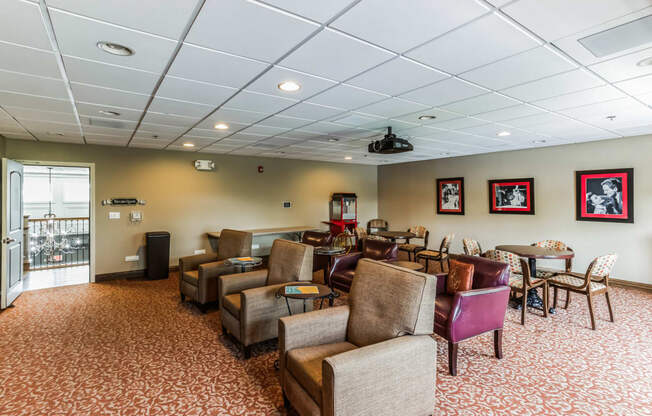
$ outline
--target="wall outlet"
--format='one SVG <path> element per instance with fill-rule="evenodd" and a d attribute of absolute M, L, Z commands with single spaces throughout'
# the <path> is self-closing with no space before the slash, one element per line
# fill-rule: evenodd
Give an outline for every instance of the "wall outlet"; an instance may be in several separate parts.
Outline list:
<path fill-rule="evenodd" d="M 252 244 L 252 249 L 258 249 L 260 248 L 260 244 Z"/>
<path fill-rule="evenodd" d="M 135 262 L 139 261 L 139 255 L 133 255 L 131 256 L 126 256 L 125 259 L 126 262 Z"/>
<path fill-rule="evenodd" d="M 199 250 L 194 250 L 194 253 L 195 255 L 200 254 L 205 254 L 206 252 L 206 250 L 204 249 L 197 249 Z"/>
<path fill-rule="evenodd" d="M 109 219 L 120 219 L 120 212 L 109 212 Z"/>

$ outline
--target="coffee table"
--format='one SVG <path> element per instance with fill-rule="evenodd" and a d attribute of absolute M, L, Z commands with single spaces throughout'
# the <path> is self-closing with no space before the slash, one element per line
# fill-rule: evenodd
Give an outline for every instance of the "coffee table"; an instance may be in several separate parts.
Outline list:
<path fill-rule="evenodd" d="M 379 231 L 370 234 L 374 235 L 389 239 L 393 242 L 397 239 L 405 239 L 409 241 L 409 239 L 416 238 L 416 234 L 411 232 L 403 231 Z"/>
<path fill-rule="evenodd" d="M 323 306 L 323 302 L 325 298 L 329 298 L 329 305 L 332 305 L 335 298 L 339 297 L 339 294 L 326 285 L 318 284 L 310 282 L 293 282 L 279 288 L 276 294 L 276 298 L 284 297 L 285 299 L 289 314 L 292 315 L 292 311 L 289 304 L 289 299 L 299 299 L 303 300 L 303 312 L 306 313 L 306 300 L 311 300 L 321 299 L 320 306 L 321 310 Z M 289 294 L 285 293 L 285 286 L 313 286 L 317 287 L 319 292 L 315 294 Z"/>
<path fill-rule="evenodd" d="M 401 267 L 420 272 L 424 270 L 425 266 L 423 264 L 416 262 L 408 261 L 404 261 L 400 260 L 402 261 L 394 261 L 389 263 L 392 264 L 396 266 Z"/>
<path fill-rule="evenodd" d="M 249 268 L 258 266 L 262 264 L 263 260 L 261 257 L 250 257 L 249 256 L 250 260 L 242 260 L 242 258 L 235 257 L 237 258 L 232 258 L 226 259 L 230 264 L 236 266 L 240 266 L 240 273 L 245 273 L 247 266 Z"/>

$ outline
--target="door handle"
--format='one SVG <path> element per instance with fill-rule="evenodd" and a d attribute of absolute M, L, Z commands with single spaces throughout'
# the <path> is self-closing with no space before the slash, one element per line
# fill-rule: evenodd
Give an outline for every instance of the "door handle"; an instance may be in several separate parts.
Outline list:
<path fill-rule="evenodd" d="M 12 243 L 16 241 L 14 238 L 8 237 L 4 237 L 6 238 L 2 239 L 2 243 L 7 244 L 8 244 Z"/>

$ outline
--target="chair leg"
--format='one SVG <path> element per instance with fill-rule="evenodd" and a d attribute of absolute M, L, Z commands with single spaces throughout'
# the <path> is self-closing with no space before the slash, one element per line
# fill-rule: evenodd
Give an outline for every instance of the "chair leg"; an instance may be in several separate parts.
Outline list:
<path fill-rule="evenodd" d="M 182 293 L 180 293 L 180 297 L 182 303 L 183 302 L 185 301 L 185 295 Z"/>
<path fill-rule="evenodd" d="M 227 334 L 227 330 L 225 326 L 223 325 L 221 326 L 222 332 L 223 334 Z"/>
<path fill-rule="evenodd" d="M 594 313 L 593 308 L 592 298 L 590 292 L 587 295 L 587 299 L 588 303 L 590 316 L 591 322 L 592 330 L 595 330 L 596 328 Z"/>
<path fill-rule="evenodd" d="M 558 289 L 555 285 L 555 287 L 553 287 L 553 308 L 556 309 L 557 307 L 558 293 Z"/>
<path fill-rule="evenodd" d="M 527 307 L 527 288 L 524 287 L 523 291 L 522 292 L 522 296 L 521 301 L 522 299 L 521 318 L 521 325 L 525 325 L 525 315 Z"/>
<path fill-rule="evenodd" d="M 610 300 L 608 290 L 605 294 L 606 299 L 611 322 L 614 322 L 614 316 Z"/>
<path fill-rule="evenodd" d="M 503 359 L 502 343 L 503 329 L 497 329 L 499 330 L 494 330 L 494 345 L 495 355 L 497 359 Z"/>
<path fill-rule="evenodd" d="M 570 301 L 570 297 L 571 293 L 569 290 L 566 290 L 566 300 L 565 304 L 564 309 L 567 309 L 569 305 Z"/>
<path fill-rule="evenodd" d="M 202 314 L 206 314 L 208 309 L 208 308 L 207 304 L 198 304 L 198 307 L 200 311 Z"/>
<path fill-rule="evenodd" d="M 543 313 L 544 317 L 548 318 L 548 308 L 549 302 L 548 295 L 549 297 L 547 282 L 544 282 L 543 291 L 543 298 L 544 308 Z"/>
<path fill-rule="evenodd" d="M 252 347 L 251 345 L 249 346 L 243 346 L 244 360 L 248 359 L 251 357 L 251 353 Z"/>
<path fill-rule="evenodd" d="M 458 345 L 457 343 L 453 343 L 449 341 L 448 344 L 449 371 L 451 376 L 456 376 L 457 374 L 457 361 Z"/>
<path fill-rule="evenodd" d="M 439 260 L 440 267 L 440 271 L 441 273 L 445 273 L 444 265 L 443 260 Z"/>
<path fill-rule="evenodd" d="M 425 273 L 428 273 L 429 266 L 429 262 L 428 258 L 424 258 L 425 260 Z"/>
<path fill-rule="evenodd" d="M 287 396 L 286 396 L 284 392 L 283 395 L 284 408 L 287 410 L 289 410 L 291 405 L 290 406 L 290 402 Z"/>

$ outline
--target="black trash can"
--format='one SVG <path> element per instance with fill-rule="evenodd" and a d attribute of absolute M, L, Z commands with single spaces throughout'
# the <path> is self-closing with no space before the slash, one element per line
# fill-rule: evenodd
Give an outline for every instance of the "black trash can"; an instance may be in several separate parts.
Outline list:
<path fill-rule="evenodd" d="M 168 278 L 169 268 L 170 238 L 170 233 L 166 231 L 158 231 L 154 232 L 146 232 L 146 277 L 151 280 L 162 279 Z"/>

